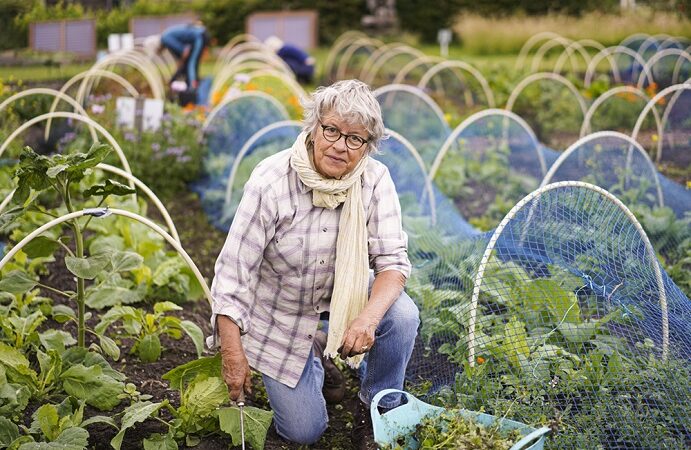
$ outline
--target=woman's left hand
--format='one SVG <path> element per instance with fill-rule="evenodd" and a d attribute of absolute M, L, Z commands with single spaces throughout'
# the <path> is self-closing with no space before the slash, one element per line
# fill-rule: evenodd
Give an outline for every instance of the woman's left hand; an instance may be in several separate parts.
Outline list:
<path fill-rule="evenodd" d="M 350 324 L 344 334 L 343 342 L 339 350 L 339 354 L 343 359 L 368 352 L 374 344 L 375 340 L 375 332 L 377 325 L 376 321 L 365 315 L 361 315 L 354 319 Z"/>

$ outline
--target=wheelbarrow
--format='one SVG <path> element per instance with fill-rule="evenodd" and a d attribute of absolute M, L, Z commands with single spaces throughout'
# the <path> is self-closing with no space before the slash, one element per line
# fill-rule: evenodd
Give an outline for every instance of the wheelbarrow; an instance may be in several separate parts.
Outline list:
<path fill-rule="evenodd" d="M 371 415 L 375 441 L 378 445 L 394 447 L 397 445 L 397 439 L 414 433 L 417 426 L 424 418 L 437 416 L 444 412 L 444 408 L 428 404 L 418 399 L 410 393 L 395 389 L 387 389 L 376 394 L 371 403 Z M 551 430 L 547 427 L 535 428 L 519 422 L 503 418 L 498 418 L 488 414 L 466 410 L 458 410 L 463 417 L 470 418 L 485 426 L 490 426 L 499 420 L 499 431 L 517 430 L 524 436 L 509 450 L 543 450 L 545 435 Z M 399 393 L 406 396 L 408 402 L 383 414 L 378 412 L 378 404 L 383 397 L 393 393 Z M 413 439 L 409 439 L 406 450 L 416 450 L 420 445 Z"/>

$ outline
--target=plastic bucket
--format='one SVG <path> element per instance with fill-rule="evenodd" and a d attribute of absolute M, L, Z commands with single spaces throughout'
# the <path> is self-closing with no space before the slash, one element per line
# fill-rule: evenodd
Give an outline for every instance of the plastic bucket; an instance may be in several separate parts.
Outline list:
<path fill-rule="evenodd" d="M 436 416 L 442 413 L 446 409 L 425 403 L 407 392 L 395 389 L 387 389 L 376 394 L 371 403 L 371 414 L 375 441 L 378 445 L 395 447 L 398 438 L 412 434 L 423 418 Z M 501 432 L 517 429 L 523 436 L 519 442 L 512 446 L 510 450 L 543 450 L 544 446 L 545 435 L 551 430 L 547 427 L 535 428 L 522 423 L 507 419 L 499 419 L 492 415 L 460 409 L 459 413 L 465 417 L 470 418 L 485 426 L 490 426 L 499 420 Z M 377 408 L 380 400 L 385 396 L 393 393 L 399 393 L 407 397 L 407 403 L 400 406 L 384 414 L 380 414 Z M 408 446 L 406 450 L 415 450 L 419 447 L 411 439 L 412 444 Z"/>

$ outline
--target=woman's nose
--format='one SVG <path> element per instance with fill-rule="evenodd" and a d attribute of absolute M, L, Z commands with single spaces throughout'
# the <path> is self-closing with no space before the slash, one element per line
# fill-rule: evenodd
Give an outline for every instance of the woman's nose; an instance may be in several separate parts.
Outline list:
<path fill-rule="evenodd" d="M 346 137 L 345 135 L 341 135 L 333 144 L 334 148 L 339 151 L 348 151 L 348 149 L 346 143 Z"/>

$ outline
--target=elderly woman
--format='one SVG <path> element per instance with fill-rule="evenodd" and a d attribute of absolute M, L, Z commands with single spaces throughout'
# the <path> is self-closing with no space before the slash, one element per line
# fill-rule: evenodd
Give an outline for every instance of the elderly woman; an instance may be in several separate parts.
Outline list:
<path fill-rule="evenodd" d="M 374 448 L 369 410 L 370 399 L 382 389 L 403 387 L 405 370 L 411 355 L 419 323 L 418 309 L 403 289 L 411 268 L 407 255 L 407 237 L 402 229 L 400 205 L 394 185 L 386 166 L 371 157 L 385 133 L 380 108 L 369 88 L 359 80 L 345 80 L 317 90 L 305 105 L 304 130 L 291 147 L 258 163 L 249 179 L 224 246 L 216 263 L 212 291 L 214 300 L 212 322 L 216 328 L 213 345 L 221 345 L 224 378 L 234 401 L 251 389 L 250 367 L 261 372 L 273 413 L 277 434 L 296 443 L 311 444 L 320 439 L 328 424 L 325 394 L 336 402 L 342 398 L 343 378 L 329 358 L 339 356 L 356 368 L 364 361 L 352 440 L 363 448 Z M 400 404 L 400 397 L 386 396 L 379 406 L 391 408 Z M 328 316 L 328 338 L 317 326 Z"/>

